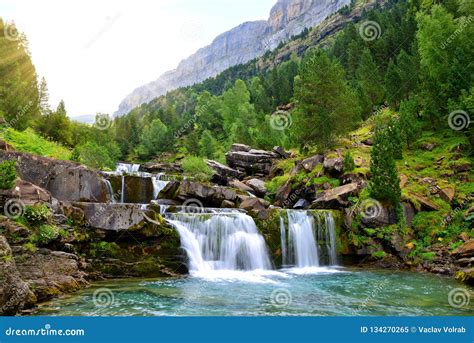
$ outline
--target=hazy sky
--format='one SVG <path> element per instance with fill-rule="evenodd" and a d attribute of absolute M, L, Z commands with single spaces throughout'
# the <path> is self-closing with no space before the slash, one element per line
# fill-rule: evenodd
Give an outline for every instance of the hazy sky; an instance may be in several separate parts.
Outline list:
<path fill-rule="evenodd" d="M 64 99 L 70 116 L 93 114 L 97 112 L 113 113 L 123 99 L 137 87 L 157 79 L 163 72 L 175 68 L 181 60 L 187 57 L 201 47 L 210 44 L 215 36 L 236 26 L 245 21 L 267 19 L 270 10 L 276 0 L 56 0 L 0 0 L 0 16 L 8 21 L 14 20 L 19 30 L 27 35 L 33 60 L 39 75 L 46 78 L 49 87 L 51 104 L 54 108 L 60 99 Z"/>

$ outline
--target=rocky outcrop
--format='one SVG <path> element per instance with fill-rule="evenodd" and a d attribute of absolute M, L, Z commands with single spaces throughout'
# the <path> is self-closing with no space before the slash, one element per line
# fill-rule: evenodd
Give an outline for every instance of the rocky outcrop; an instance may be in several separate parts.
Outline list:
<path fill-rule="evenodd" d="M 147 162 L 149 163 L 142 164 L 140 167 L 140 171 L 142 171 L 155 174 L 158 173 L 165 173 L 169 174 L 178 173 L 182 173 L 183 171 L 179 163 L 173 163 L 151 162 Z"/>
<path fill-rule="evenodd" d="M 315 26 L 342 7 L 350 3 L 350 0 L 319 1 L 307 0 L 279 0 L 271 11 L 268 21 L 246 22 L 231 30 L 220 35 L 208 46 L 199 50 L 193 55 L 180 63 L 177 68 L 164 74 L 157 80 L 135 90 L 122 101 L 115 115 L 123 115 L 140 104 L 148 102 L 157 97 L 164 94 L 170 90 L 195 84 L 216 75 L 232 66 L 245 63 L 277 47 L 280 42 L 287 40 L 292 36 L 301 33 L 305 28 Z"/>
<path fill-rule="evenodd" d="M 360 185 L 356 183 L 352 183 L 347 185 L 342 186 L 332 189 L 326 191 L 318 195 L 316 199 L 311 206 L 312 209 L 338 209 L 349 206 L 348 198 L 351 196 L 354 196 L 358 194 L 360 190 Z"/>
<path fill-rule="evenodd" d="M 306 159 L 301 162 L 303 163 L 301 163 L 303 167 L 306 171 L 310 172 L 318 165 L 324 162 L 324 155 L 322 155 L 318 154 L 318 155 L 313 156 Z"/>
<path fill-rule="evenodd" d="M 213 169 L 218 177 L 218 180 L 225 181 L 221 183 L 228 183 L 228 178 L 229 179 L 236 179 L 241 180 L 245 175 L 244 173 L 238 170 L 231 168 L 216 161 L 211 160 L 207 160 L 206 162 L 209 167 Z M 220 183 L 222 182 L 218 182 L 216 183 Z"/>
<path fill-rule="evenodd" d="M 238 145 L 233 145 L 230 152 L 226 154 L 227 163 L 229 167 L 246 173 L 248 175 L 267 176 L 270 174 L 272 166 L 274 160 L 281 158 L 280 155 L 269 151 L 251 149 L 249 150 L 243 150 L 242 146 Z"/>
<path fill-rule="evenodd" d="M 253 178 L 245 182 L 246 185 L 250 187 L 251 187 L 252 191 L 251 192 L 260 197 L 264 197 L 267 192 L 267 190 L 265 186 L 265 184 L 262 180 Z"/>
<path fill-rule="evenodd" d="M 26 205 L 37 203 L 37 202 L 52 203 L 53 199 L 51 195 L 48 191 L 29 182 L 22 180 L 18 179 L 15 186 L 10 190 L 0 190 L 0 206 L 2 206 L 10 199 L 20 199 Z"/>
<path fill-rule="evenodd" d="M 264 210 L 270 206 L 270 204 L 268 201 L 258 198 L 250 197 L 246 199 L 240 204 L 239 208 L 243 209 L 247 211 L 259 211 Z"/>
<path fill-rule="evenodd" d="M 325 173 L 330 175 L 334 177 L 338 177 L 342 174 L 344 167 L 343 159 L 341 158 L 331 158 L 333 159 L 328 159 L 324 160 L 324 164 L 323 165 Z"/>
<path fill-rule="evenodd" d="M 106 202 L 108 193 L 106 185 L 103 178 L 96 172 L 78 164 L 71 162 L 36 156 L 31 154 L 15 152 L 0 151 L 0 161 L 7 160 L 16 160 L 17 164 L 17 170 L 19 177 L 23 180 L 31 183 L 49 191 L 53 197 L 61 201 L 103 202 Z"/>

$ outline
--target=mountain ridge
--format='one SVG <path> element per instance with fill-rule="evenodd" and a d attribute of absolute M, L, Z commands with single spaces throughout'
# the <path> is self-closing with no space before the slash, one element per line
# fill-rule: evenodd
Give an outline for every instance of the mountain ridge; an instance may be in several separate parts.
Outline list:
<path fill-rule="evenodd" d="M 268 20 L 250 21 L 245 22 L 217 36 L 210 45 L 200 48 L 193 54 L 179 63 L 176 69 L 164 73 L 156 80 L 137 88 L 121 102 L 114 116 L 120 116 L 129 112 L 134 108 L 174 89 L 193 85 L 215 76 L 230 67 L 247 62 L 262 55 L 267 51 L 275 49 L 279 44 L 292 36 L 300 33 L 306 28 L 316 26 L 327 17 L 350 3 L 350 0 L 333 0 L 329 1 L 321 0 L 278 0 L 271 10 Z"/>

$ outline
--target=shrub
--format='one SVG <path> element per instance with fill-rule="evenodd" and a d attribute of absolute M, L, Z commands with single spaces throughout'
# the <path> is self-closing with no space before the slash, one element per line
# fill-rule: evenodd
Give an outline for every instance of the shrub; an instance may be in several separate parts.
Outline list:
<path fill-rule="evenodd" d="M 51 210 L 46 205 L 42 204 L 37 204 L 30 206 L 26 206 L 24 216 L 28 224 L 35 225 L 41 224 L 43 223 L 47 223 L 51 220 L 52 214 Z"/>
<path fill-rule="evenodd" d="M 185 174 L 192 176 L 198 181 L 204 182 L 208 182 L 211 178 L 214 173 L 211 168 L 207 165 L 203 159 L 198 157 L 193 156 L 189 156 L 184 158 L 181 163 L 182 168 Z"/>
<path fill-rule="evenodd" d="M 14 161 L 3 161 L 0 165 L 0 189 L 7 190 L 13 188 L 15 185 L 16 180 L 17 176 L 16 171 L 15 165 L 16 167 L 16 161 L 12 160 Z"/>
<path fill-rule="evenodd" d="M 59 231 L 56 226 L 45 224 L 44 224 L 39 227 L 38 231 L 35 236 L 34 241 L 40 244 L 47 244 L 59 237 Z"/>
<path fill-rule="evenodd" d="M 353 158 L 350 152 L 346 152 L 344 156 L 343 164 L 344 166 L 344 170 L 345 172 L 349 172 L 354 170 L 356 166 Z"/>

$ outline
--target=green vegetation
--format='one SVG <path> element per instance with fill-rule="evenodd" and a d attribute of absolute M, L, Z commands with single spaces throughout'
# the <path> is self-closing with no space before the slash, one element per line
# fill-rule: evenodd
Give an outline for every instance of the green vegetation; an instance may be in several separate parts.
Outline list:
<path fill-rule="evenodd" d="M 62 160 L 67 160 L 71 159 L 71 151 L 57 142 L 48 140 L 42 137 L 32 129 L 30 128 L 23 131 L 18 131 L 12 128 L 8 128 L 0 132 L 0 139 L 3 140 L 12 146 L 16 150 L 22 152 L 27 152 L 46 157 L 50 157 Z"/>
<path fill-rule="evenodd" d="M 185 174 L 192 177 L 197 180 L 203 182 L 208 182 L 212 176 L 213 172 L 203 159 L 199 157 L 191 156 L 183 159 L 181 165 Z"/>
<path fill-rule="evenodd" d="M 15 169 L 16 163 L 16 161 L 12 160 L 14 161 L 4 161 L 0 163 L 0 189 L 4 190 L 8 190 L 13 188 L 15 185 L 17 177 L 16 168 Z"/>

